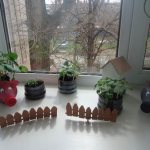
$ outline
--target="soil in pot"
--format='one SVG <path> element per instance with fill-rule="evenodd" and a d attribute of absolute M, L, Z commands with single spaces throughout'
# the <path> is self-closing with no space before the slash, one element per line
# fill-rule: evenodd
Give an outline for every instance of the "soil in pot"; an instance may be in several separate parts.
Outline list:
<path fill-rule="evenodd" d="M 118 100 L 114 100 L 114 99 L 110 101 L 105 100 L 101 97 L 99 95 L 98 106 L 100 108 L 110 108 L 111 110 L 115 109 L 119 112 L 117 113 L 120 114 L 123 108 L 123 101 L 121 96 Z"/>
<path fill-rule="evenodd" d="M 1 76 L 0 79 L 2 81 L 10 81 L 10 77 L 6 74 L 5 74 Z"/>
<path fill-rule="evenodd" d="M 60 77 L 58 81 L 58 88 L 60 92 L 61 93 L 66 94 L 70 94 L 76 92 L 77 85 L 76 80 L 76 79 L 71 78 L 73 77 L 65 77 L 63 81 L 63 78 Z"/>
<path fill-rule="evenodd" d="M 25 84 L 25 94 L 26 98 L 30 99 L 31 100 L 36 100 L 40 99 L 44 97 L 46 92 L 45 88 L 44 81 L 40 80 L 37 80 L 37 84 L 35 85 L 31 85 Z"/>

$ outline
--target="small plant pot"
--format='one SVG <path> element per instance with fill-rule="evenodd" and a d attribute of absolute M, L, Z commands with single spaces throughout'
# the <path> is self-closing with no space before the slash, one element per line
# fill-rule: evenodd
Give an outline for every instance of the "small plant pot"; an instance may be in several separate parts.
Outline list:
<path fill-rule="evenodd" d="M 112 100 L 108 102 L 108 101 L 104 99 L 100 96 L 99 95 L 98 106 L 100 108 L 110 108 L 111 110 L 115 109 L 119 112 L 117 113 L 120 114 L 123 108 L 123 102 L 122 98 L 118 100 Z"/>
<path fill-rule="evenodd" d="M 16 101 L 17 90 L 17 86 L 19 82 L 16 80 L 12 80 L 10 81 L 0 81 L 0 102 L 1 102 L 10 107 L 14 106 L 16 104 L 17 100 Z"/>
<path fill-rule="evenodd" d="M 140 107 L 142 111 L 146 113 L 150 113 L 150 87 L 146 87 L 142 89 L 141 93 L 141 97 L 142 103 Z"/>
<path fill-rule="evenodd" d="M 34 87 L 32 87 L 25 85 L 25 94 L 26 98 L 32 100 L 36 100 L 40 99 L 44 97 L 46 92 L 45 88 L 44 81 L 40 81 L 38 85 Z"/>
<path fill-rule="evenodd" d="M 76 80 L 77 79 L 75 79 L 71 81 L 64 81 L 59 79 L 58 82 L 58 88 L 60 92 L 61 93 L 66 94 L 70 94 L 76 92 L 77 85 Z"/>

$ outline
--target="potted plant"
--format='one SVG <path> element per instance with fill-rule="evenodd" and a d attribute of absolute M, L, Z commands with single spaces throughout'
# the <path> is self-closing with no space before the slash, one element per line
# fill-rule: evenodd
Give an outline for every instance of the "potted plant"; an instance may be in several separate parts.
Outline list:
<path fill-rule="evenodd" d="M 150 113 L 150 83 L 149 85 L 144 87 L 141 92 L 141 97 L 142 103 L 140 107 L 142 111 L 146 113 Z"/>
<path fill-rule="evenodd" d="M 15 79 L 15 73 L 18 72 L 26 72 L 29 70 L 24 66 L 19 66 L 17 62 L 16 63 L 17 57 L 18 57 L 16 53 L 9 53 L 3 54 L 5 53 L 0 53 L 0 101 L 10 107 L 15 105 L 17 101 L 16 100 L 17 90 L 17 86 L 19 82 L 16 80 Z"/>
<path fill-rule="evenodd" d="M 45 87 L 44 81 L 42 80 L 28 80 L 25 84 L 25 94 L 26 98 L 30 99 L 31 100 L 35 100 L 40 99 L 44 97 L 46 92 Z"/>
<path fill-rule="evenodd" d="M 72 62 L 66 61 L 65 62 L 61 68 L 59 73 L 58 86 L 60 92 L 66 94 L 70 94 L 76 92 L 77 85 L 76 80 L 77 77 L 79 73 L 78 70 L 80 69 L 76 66 L 78 65 L 73 64 Z"/>
<path fill-rule="evenodd" d="M 99 80 L 95 86 L 97 94 L 99 95 L 99 99 L 98 106 L 101 108 L 110 108 L 111 110 L 113 109 L 117 109 L 118 113 L 120 113 L 122 111 L 123 107 L 122 105 L 123 101 L 123 97 L 126 92 L 127 88 L 128 90 L 129 88 L 127 81 L 123 79 L 118 80 L 114 79 L 113 79 L 106 77 L 107 78 L 103 78 Z"/>

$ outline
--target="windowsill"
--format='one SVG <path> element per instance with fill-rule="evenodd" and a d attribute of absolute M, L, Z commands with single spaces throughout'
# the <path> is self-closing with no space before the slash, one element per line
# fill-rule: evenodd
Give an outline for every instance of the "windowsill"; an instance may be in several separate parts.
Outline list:
<path fill-rule="evenodd" d="M 118 118 L 116 123 L 105 122 L 101 121 L 90 121 L 90 123 L 86 123 L 86 120 L 73 117 L 67 117 L 65 114 L 65 108 L 68 101 L 72 104 L 77 103 L 79 106 L 84 105 L 86 109 L 86 107 L 91 107 L 92 109 L 97 106 L 98 97 L 93 87 L 82 87 L 78 86 L 77 92 L 73 94 L 69 95 L 60 94 L 58 91 L 57 86 L 52 86 L 46 85 L 46 95 L 43 100 L 33 101 L 26 100 L 24 97 L 24 88 L 22 84 L 18 88 L 17 103 L 14 107 L 10 108 L 0 104 L 0 114 L 3 115 L 10 113 L 14 114 L 16 111 L 21 112 L 25 109 L 28 110 L 33 107 L 36 109 L 39 107 L 43 108 L 46 106 L 51 107 L 55 105 L 58 109 L 58 117 L 55 119 L 50 119 L 35 121 L 12 127 L 5 128 L 0 130 L 0 140 L 1 150 L 17 150 L 21 149 L 24 150 L 29 149 L 41 150 L 41 149 L 45 150 L 49 148 L 57 150 L 68 150 L 73 149 L 78 150 L 82 150 L 86 148 L 97 150 L 100 149 L 104 149 L 108 150 L 112 149 L 119 150 L 124 150 L 128 149 L 137 150 L 141 150 L 144 146 L 144 150 L 149 150 L 150 127 L 149 126 L 150 122 L 149 115 L 144 113 L 140 110 L 140 106 L 141 102 L 140 97 L 140 89 L 136 89 L 129 92 L 124 98 L 124 108 L 121 114 Z"/>
<path fill-rule="evenodd" d="M 53 85 L 57 85 L 58 81 L 58 74 L 52 74 L 36 73 L 19 73 L 15 75 L 15 77 L 18 81 L 23 82 L 23 83 L 27 81 L 27 80 L 38 79 L 45 80 L 43 81 L 47 84 Z M 77 79 L 77 84 L 80 86 L 89 86 L 94 87 L 94 86 L 96 83 L 101 77 L 102 76 L 94 75 L 79 75 Z"/>

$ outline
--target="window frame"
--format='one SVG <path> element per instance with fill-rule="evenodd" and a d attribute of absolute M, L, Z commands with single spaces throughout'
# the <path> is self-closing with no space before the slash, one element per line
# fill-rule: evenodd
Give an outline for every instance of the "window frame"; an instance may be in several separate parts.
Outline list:
<path fill-rule="evenodd" d="M 3 1 L 0 1 L 0 34 L 1 32 L 0 37 L 0 43 L 1 41 L 0 46 L 0 51 L 4 52 L 9 51 L 10 51 L 10 44 L 9 40 L 8 33 L 7 25 L 5 17 L 6 17 L 5 14 Z"/>
<path fill-rule="evenodd" d="M 134 83 L 144 83 L 150 80 L 150 71 L 148 70 L 144 70 L 143 65 L 144 60 L 145 56 L 146 47 L 147 35 L 149 27 L 150 22 L 150 18 L 147 17 L 144 11 L 144 3 L 146 2 L 139 0 L 135 0 L 134 3 L 133 14 L 131 31 L 129 47 L 129 49 L 127 57 L 128 62 L 130 63 L 132 67 L 132 72 L 131 70 L 129 77 L 128 75 L 128 79 Z"/>

